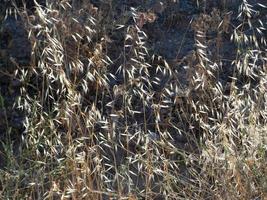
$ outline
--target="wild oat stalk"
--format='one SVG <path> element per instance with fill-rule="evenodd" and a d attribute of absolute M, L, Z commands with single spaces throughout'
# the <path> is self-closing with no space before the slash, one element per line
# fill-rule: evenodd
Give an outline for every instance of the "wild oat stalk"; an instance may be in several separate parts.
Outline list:
<path fill-rule="evenodd" d="M 235 14 L 214 9 L 211 13 L 201 14 L 195 18 L 190 28 L 194 31 L 195 49 L 183 59 L 186 71 L 186 85 L 182 89 L 178 74 L 179 69 L 160 56 L 153 53 L 149 46 L 149 39 L 145 30 L 144 12 L 156 17 L 151 8 L 147 13 L 138 8 L 121 7 L 116 1 L 103 2 L 95 5 L 87 1 L 47 1 L 47 8 L 37 4 L 35 14 L 29 16 L 25 10 L 18 12 L 25 23 L 32 46 L 32 62 L 28 68 L 17 70 L 15 76 L 22 82 L 21 93 L 16 104 L 25 114 L 23 135 L 18 158 L 9 150 L 9 167 L 0 171 L 0 199 L 205 199 L 263 199 L 267 195 L 266 146 L 266 110 L 266 42 L 264 36 L 267 24 L 259 19 L 260 14 L 245 0 L 241 3 L 237 20 L 230 19 Z M 232 43 L 237 47 L 231 64 L 225 64 L 222 55 L 223 37 L 232 32 Z M 220 81 L 227 67 L 231 73 L 227 79 L 227 83 Z M 240 24 L 231 24 L 236 20 Z"/>

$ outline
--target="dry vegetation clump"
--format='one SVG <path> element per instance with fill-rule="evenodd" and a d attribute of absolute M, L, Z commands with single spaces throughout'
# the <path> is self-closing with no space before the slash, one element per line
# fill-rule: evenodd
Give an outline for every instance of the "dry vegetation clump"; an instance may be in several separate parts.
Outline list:
<path fill-rule="evenodd" d="M 171 15 L 171 23 L 163 20 L 169 30 L 180 21 L 168 6 L 175 6 L 179 1 L 163 1 L 151 5 L 147 0 L 143 2 L 146 7 L 134 0 L 127 3 L 116 1 L 65 0 L 65 1 L 47 1 L 46 8 L 36 2 L 35 12 L 30 14 L 25 10 L 18 9 L 18 13 L 25 25 L 32 48 L 31 62 L 29 66 L 17 69 L 14 75 L 21 83 L 20 94 L 15 105 L 24 113 L 24 129 L 20 146 L 16 146 L 9 140 L 3 142 L 5 159 L 5 165 L 0 171 L 0 199 L 263 199 L 267 198 L 267 122 L 267 100 L 266 91 L 267 87 L 266 22 L 266 5 L 262 3 L 254 4 L 255 8 L 246 0 L 240 2 L 239 9 L 231 12 L 225 9 L 215 9 L 194 15 L 189 25 L 193 35 L 194 50 L 187 53 L 185 57 L 170 61 L 158 54 L 154 54 L 146 30 L 155 23 L 160 23 L 160 16 Z M 231 57 L 225 57 L 225 41 L 232 45 Z M 201 6 L 203 2 L 198 0 L 195 4 Z"/>

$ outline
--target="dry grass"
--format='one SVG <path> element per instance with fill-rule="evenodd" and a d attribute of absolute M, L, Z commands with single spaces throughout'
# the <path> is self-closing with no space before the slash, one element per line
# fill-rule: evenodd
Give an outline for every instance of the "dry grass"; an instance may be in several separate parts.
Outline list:
<path fill-rule="evenodd" d="M 267 199 L 267 173 L 266 162 L 267 140 L 266 69 L 267 65 L 266 44 L 264 33 L 267 24 L 257 19 L 258 13 L 244 0 L 239 9 L 238 26 L 230 23 L 231 13 L 225 13 L 215 10 L 210 14 L 203 14 L 194 20 L 192 27 L 195 32 L 196 49 L 187 58 L 187 73 L 188 87 L 182 91 L 174 68 L 162 58 L 152 55 L 146 44 L 147 36 L 141 27 L 146 23 L 154 23 L 140 18 L 140 13 L 137 9 L 123 10 L 119 18 L 114 16 L 116 3 L 108 0 L 100 9 L 85 1 L 81 3 L 74 1 L 55 1 L 46 8 L 37 5 L 35 14 L 30 16 L 25 12 L 19 11 L 27 29 L 32 46 L 32 63 L 28 68 L 18 69 L 15 75 L 23 84 L 17 105 L 25 114 L 24 125 L 25 129 L 18 155 L 12 152 L 12 144 L 6 144 L 7 163 L 5 168 L 0 170 L 0 199 L 175 199 Z M 236 46 L 235 58 L 229 66 L 222 66 L 220 52 L 222 47 L 221 38 L 223 33 L 232 33 L 232 41 Z M 219 80 L 222 67 L 233 68 L 229 84 L 223 85 Z M 161 88 L 161 80 L 154 77 L 155 71 L 169 77 L 167 83 Z M 216 33 L 216 39 L 207 40 L 207 33 L 211 30 Z M 116 44 L 111 37 L 122 39 Z M 184 140 L 184 144 L 178 142 Z"/>

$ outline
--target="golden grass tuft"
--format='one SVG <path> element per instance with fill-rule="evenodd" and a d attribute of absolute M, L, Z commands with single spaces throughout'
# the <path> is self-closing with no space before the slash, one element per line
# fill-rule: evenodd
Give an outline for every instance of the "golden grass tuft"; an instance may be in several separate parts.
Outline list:
<path fill-rule="evenodd" d="M 21 93 L 15 105 L 25 113 L 24 130 L 18 154 L 12 152 L 12 143 L 6 145 L 7 164 L 0 172 L 0 199 L 178 199 L 267 199 L 267 179 L 266 157 L 267 147 L 266 62 L 267 58 L 264 31 L 266 36 L 266 23 L 257 18 L 259 13 L 245 0 L 241 3 L 237 16 L 238 24 L 231 24 L 233 13 L 221 11 L 215 9 L 210 13 L 201 14 L 193 20 L 191 28 L 194 32 L 195 50 L 185 58 L 187 73 L 185 79 L 189 82 L 184 91 L 180 87 L 180 81 L 177 76 L 175 67 L 163 58 L 154 56 L 147 44 L 148 38 L 144 28 L 146 23 L 155 23 L 158 13 L 153 13 L 153 9 L 143 12 L 140 8 L 122 9 L 119 17 L 115 15 L 118 4 L 114 1 L 103 2 L 99 8 L 88 1 L 52 1 L 46 8 L 36 4 L 36 12 L 30 16 L 26 11 L 18 10 L 28 32 L 32 47 L 32 62 L 28 68 L 18 69 L 15 75 L 22 82 Z M 231 34 L 231 42 L 236 46 L 235 59 L 230 61 L 228 65 L 222 65 L 222 38 L 224 34 Z M 226 85 L 220 79 L 225 67 L 233 69 Z M 157 73 L 169 79 L 162 88 L 162 78 L 154 77 Z M 209 38 L 209 31 L 215 32 L 215 38 Z M 165 7 L 159 13 L 165 12 Z"/>

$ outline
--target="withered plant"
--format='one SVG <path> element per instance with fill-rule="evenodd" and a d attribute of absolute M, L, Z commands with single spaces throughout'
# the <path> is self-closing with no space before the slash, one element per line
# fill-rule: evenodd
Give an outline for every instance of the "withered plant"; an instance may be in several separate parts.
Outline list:
<path fill-rule="evenodd" d="M 178 199 L 265 199 L 267 195 L 267 172 L 266 164 L 267 138 L 266 59 L 266 17 L 262 17 L 267 5 L 261 4 L 255 5 L 262 10 L 256 11 L 248 1 L 242 0 L 237 13 L 217 9 L 194 16 L 192 23 L 188 25 L 194 35 L 194 50 L 178 61 L 171 62 L 159 55 L 155 55 L 149 44 L 149 38 L 146 32 L 146 26 L 155 23 L 168 8 L 180 1 L 161 1 L 148 8 L 123 6 L 117 1 L 90 1 L 66 0 L 62 1 L 47 1 L 45 7 L 35 2 L 35 12 L 15 7 L 28 32 L 28 37 L 32 45 L 31 63 L 25 68 L 18 68 L 13 76 L 23 83 L 15 106 L 24 113 L 24 129 L 20 146 L 16 154 L 10 148 L 5 151 L 8 163 L 0 172 L 0 199 Z M 225 58 L 225 41 L 234 46 L 231 58 Z M 170 13 L 171 23 L 167 26 L 177 26 L 178 14 Z M 178 73 L 181 66 L 186 72 L 182 81 Z M 201 6 L 204 1 L 192 1 Z M 146 5 L 150 5 L 145 1 L 141 1 Z"/>

